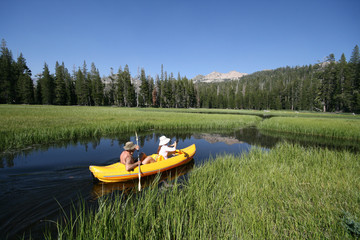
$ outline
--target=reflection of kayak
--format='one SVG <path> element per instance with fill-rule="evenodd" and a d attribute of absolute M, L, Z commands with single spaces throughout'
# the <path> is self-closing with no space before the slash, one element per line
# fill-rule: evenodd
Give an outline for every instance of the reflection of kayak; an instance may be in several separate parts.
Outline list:
<path fill-rule="evenodd" d="M 192 159 L 196 151 L 195 143 L 188 147 L 177 151 L 174 156 L 165 160 L 143 165 L 140 166 L 141 177 L 152 175 L 161 172 L 169 170 L 187 163 Z M 119 162 L 106 166 L 90 166 L 89 168 L 94 177 L 99 180 L 105 182 L 122 182 L 138 178 L 138 173 L 139 171 L 137 166 L 133 171 L 125 171 L 125 165 Z"/>
<path fill-rule="evenodd" d="M 150 186 L 155 182 L 161 184 L 161 183 L 168 184 L 176 178 L 180 177 L 188 173 L 192 169 L 194 165 L 194 161 L 192 160 L 185 164 L 167 171 L 162 172 L 159 176 L 156 174 L 141 178 L 141 184 L 142 188 Z M 137 192 L 138 180 L 136 179 L 123 182 L 106 183 L 100 182 L 93 184 L 92 194 L 94 198 L 98 198 L 114 192 L 115 191 L 120 191 L 125 194 L 132 192 Z"/>

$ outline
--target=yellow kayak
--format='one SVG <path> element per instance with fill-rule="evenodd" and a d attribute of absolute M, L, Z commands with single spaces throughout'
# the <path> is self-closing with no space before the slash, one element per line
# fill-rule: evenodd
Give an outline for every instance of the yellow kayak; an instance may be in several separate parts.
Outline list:
<path fill-rule="evenodd" d="M 128 180 L 130 181 L 120 182 L 114 182 L 112 183 L 100 182 L 93 184 L 92 194 L 93 200 L 112 193 L 115 191 L 120 191 L 124 194 L 128 194 L 132 192 L 136 192 L 139 190 L 137 189 L 138 183 L 138 179 Z M 141 188 L 145 188 L 151 185 L 156 178 L 159 182 L 165 181 L 171 184 L 171 181 L 178 177 L 182 176 L 186 174 L 193 168 L 194 164 L 194 160 L 190 160 L 189 162 L 180 166 L 164 172 L 157 178 L 157 175 L 153 175 L 141 178 Z"/>
<path fill-rule="evenodd" d="M 188 147 L 177 151 L 175 156 L 171 157 L 166 160 L 160 161 L 153 163 L 142 165 L 141 164 L 140 169 L 141 177 L 152 175 L 161 172 L 169 170 L 187 163 L 192 159 L 196 151 L 195 143 Z M 139 171 L 138 166 L 131 171 L 125 171 L 125 165 L 118 162 L 107 166 L 89 166 L 89 168 L 94 177 L 95 178 L 103 182 L 122 182 L 138 178 L 138 173 Z"/>

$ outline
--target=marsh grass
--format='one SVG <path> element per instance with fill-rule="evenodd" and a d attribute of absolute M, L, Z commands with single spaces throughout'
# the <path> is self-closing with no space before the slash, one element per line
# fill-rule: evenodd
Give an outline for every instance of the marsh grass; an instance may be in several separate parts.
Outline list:
<path fill-rule="evenodd" d="M 212 130 L 241 128 L 251 126 L 258 126 L 263 130 L 303 134 L 356 140 L 360 140 L 360 120 L 359 116 L 344 114 L 299 113 L 290 111 L 272 111 L 266 114 L 284 117 L 274 117 L 261 122 L 261 118 L 254 115 L 264 115 L 264 111 L 208 109 L 163 109 L 141 108 L 95 107 L 69 106 L 0 105 L 0 151 L 17 148 L 22 148 L 36 144 L 41 144 L 66 141 L 105 136 L 112 136 L 136 131 L 157 130 Z"/>
<path fill-rule="evenodd" d="M 275 117 L 266 120 L 259 123 L 258 128 L 262 130 L 290 133 L 300 134 L 314 136 L 320 136 L 329 138 L 348 139 L 360 141 L 360 120 L 358 119 L 321 118 L 285 117 Z"/>
<path fill-rule="evenodd" d="M 105 198 L 99 199 L 99 208 L 86 212 L 80 209 L 68 223 L 58 225 L 58 239 L 222 239 L 348 239 L 355 237 L 344 225 L 344 213 L 349 213 L 356 220 L 360 217 L 359 197 L 360 181 L 359 177 L 360 167 L 359 156 L 345 151 L 339 152 L 326 149 L 309 148 L 305 149 L 297 145 L 281 144 L 269 151 L 255 149 L 239 158 L 229 155 L 220 156 L 192 170 L 187 183 L 176 184 L 171 188 L 150 187 L 138 194 L 129 196 L 116 195 L 115 199 Z"/>
<path fill-rule="evenodd" d="M 255 116 L 248 116 L 212 114 L 196 114 L 177 112 L 156 111 L 151 109 L 131 108 L 101 107 L 57 106 L 38 106 L 16 105 L 0 105 L 0 126 L 2 126 L 0 132 L 0 151 L 12 148 L 19 148 L 35 144 L 39 144 L 69 140 L 73 140 L 97 136 L 113 135 L 137 131 L 153 130 L 198 129 L 228 129 L 239 128 L 257 124 L 261 119 Z"/>

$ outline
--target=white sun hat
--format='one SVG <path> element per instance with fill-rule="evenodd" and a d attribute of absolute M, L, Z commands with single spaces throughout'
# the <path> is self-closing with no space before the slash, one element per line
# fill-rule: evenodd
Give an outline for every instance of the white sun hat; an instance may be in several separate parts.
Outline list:
<path fill-rule="evenodd" d="M 159 146 L 160 146 L 164 145 L 170 142 L 170 138 L 164 137 L 166 136 L 162 136 L 158 139 L 160 140 Z"/>

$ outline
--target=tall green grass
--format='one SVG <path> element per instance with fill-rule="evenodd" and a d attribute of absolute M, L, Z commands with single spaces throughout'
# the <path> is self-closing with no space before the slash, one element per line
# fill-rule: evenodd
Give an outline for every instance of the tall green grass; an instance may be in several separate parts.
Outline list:
<path fill-rule="evenodd" d="M 258 126 L 261 130 L 295 133 L 336 138 L 344 138 L 358 141 L 360 137 L 360 120 L 357 116 L 347 115 L 330 118 L 331 114 L 323 118 L 315 117 L 314 113 L 301 113 L 297 115 L 304 117 L 274 117 L 261 121 L 261 117 L 239 114 L 257 114 L 261 111 L 227 110 L 215 110 L 207 109 L 203 110 L 189 109 L 155 109 L 104 107 L 56 106 L 0 105 L 0 151 L 13 148 L 20 148 L 34 144 L 39 144 L 75 140 L 84 138 L 117 135 L 136 131 L 155 130 L 208 130 L 241 128 L 249 126 Z M 287 116 L 286 114 L 298 114 L 279 111 L 271 114 L 278 114 L 282 116 Z"/>
<path fill-rule="evenodd" d="M 228 129 L 239 128 L 257 124 L 261 119 L 255 116 L 249 116 L 213 114 L 196 114 L 177 112 L 158 111 L 149 109 L 133 108 L 97 107 L 63 106 L 38 106 L 16 105 L 0 105 L 0 146 L 0 151 L 11 148 L 18 148 L 34 144 L 38 144 L 97 136 L 113 135 L 130 132 L 147 130 L 194 129 Z"/>
<path fill-rule="evenodd" d="M 262 130 L 283 132 L 326 137 L 333 138 L 360 140 L 360 119 L 355 119 L 315 118 L 291 117 L 274 117 L 261 122 L 257 127 Z"/>
<path fill-rule="evenodd" d="M 193 170 L 187 182 L 181 185 L 176 183 L 172 188 L 148 188 L 139 194 L 128 197 L 116 195 L 115 200 L 104 198 L 99 201 L 99 207 L 94 211 L 77 210 L 67 222 L 58 225 L 58 239 L 227 239 L 350 239 L 358 236 L 350 234 L 351 224 L 347 224 L 349 216 L 359 222 L 360 212 L 360 177 L 360 156 L 345 151 L 341 152 L 331 151 L 327 149 L 305 149 L 297 145 L 282 144 L 268 152 L 256 149 L 241 158 L 227 155 L 218 157 Z"/>

